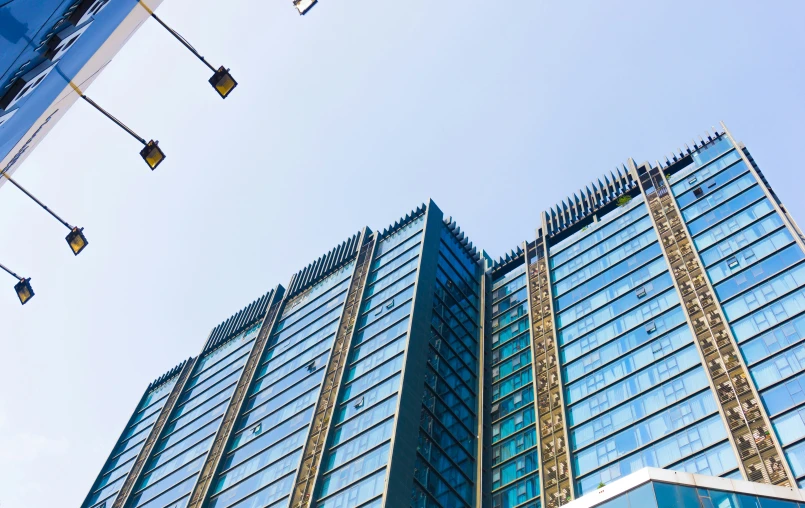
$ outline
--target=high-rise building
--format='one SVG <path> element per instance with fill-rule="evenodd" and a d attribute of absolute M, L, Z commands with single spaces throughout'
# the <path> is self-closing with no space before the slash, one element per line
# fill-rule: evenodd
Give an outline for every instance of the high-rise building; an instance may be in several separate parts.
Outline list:
<path fill-rule="evenodd" d="M 0 3 L 0 173 L 13 174 L 23 161 L 103 70 L 162 0 L 36 0 L 9 0 Z M 88 143 L 85 138 L 75 142 Z"/>
<path fill-rule="evenodd" d="M 636 471 L 649 467 L 727 478 L 713 488 L 728 491 L 729 479 L 767 484 L 769 500 L 805 482 L 805 244 L 801 233 L 747 151 L 724 129 L 656 164 L 632 161 L 541 214 L 537 235 L 495 262 L 474 247 L 455 222 L 429 201 L 382 231 L 362 230 L 294 275 L 287 287 L 278 286 L 212 330 L 200 354 L 181 363 L 149 386 L 87 497 L 82 508 L 435 507 L 554 507 L 634 481 Z"/>

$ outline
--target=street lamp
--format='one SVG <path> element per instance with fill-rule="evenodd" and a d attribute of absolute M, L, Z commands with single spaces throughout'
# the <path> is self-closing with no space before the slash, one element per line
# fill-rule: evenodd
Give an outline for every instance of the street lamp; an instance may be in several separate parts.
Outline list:
<path fill-rule="evenodd" d="M 78 255 L 89 244 L 83 232 L 83 228 L 76 227 L 72 226 L 66 222 L 13 179 L 6 173 L 6 172 L 2 172 L 2 176 L 15 186 L 66 227 L 70 231 L 65 239 L 74 255 Z M 30 285 L 27 285 L 28 289 L 30 289 Z M 23 279 L 20 279 L 22 284 Z M 31 290 L 31 297 L 33 295 Z"/>
<path fill-rule="evenodd" d="M 317 3 L 317 0 L 293 0 L 294 7 L 296 7 L 300 15 L 304 15 L 309 10 Z"/>
<path fill-rule="evenodd" d="M 31 278 L 25 278 L 21 277 L 0 263 L 0 268 L 14 277 L 18 280 L 18 283 L 13 287 L 22 305 L 24 305 L 35 295 L 30 283 Z"/>
<path fill-rule="evenodd" d="M 83 99 L 105 116 L 111 120 L 144 145 L 144 148 L 140 151 L 140 155 L 150 168 L 153 171 L 166 157 L 164 153 L 158 146 L 158 141 L 151 140 L 147 142 L 141 137 L 115 117 L 99 106 L 99 105 L 82 93 L 80 96 Z"/>
<path fill-rule="evenodd" d="M 227 98 L 231 92 L 238 84 L 232 76 L 229 69 L 221 66 L 217 69 L 205 60 L 191 44 L 179 34 L 162 21 L 149 7 L 139 0 L 141 4 L 157 22 L 161 25 L 194 55 L 208 67 L 214 74 L 209 80 L 210 84 L 223 99 Z"/>

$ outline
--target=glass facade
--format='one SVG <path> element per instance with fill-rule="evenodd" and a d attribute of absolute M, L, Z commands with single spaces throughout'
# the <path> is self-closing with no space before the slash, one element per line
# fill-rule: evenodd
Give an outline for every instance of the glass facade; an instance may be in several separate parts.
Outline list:
<path fill-rule="evenodd" d="M 792 232 L 763 189 L 764 184 L 751 171 L 729 139 L 725 137 L 708 150 L 711 154 L 707 159 L 694 162 L 671 178 L 671 189 L 695 243 L 709 279 L 713 287 L 776 433 L 797 479 L 802 481 L 805 471 L 796 467 L 805 457 L 797 445 L 805 436 L 805 420 L 800 415 L 804 399 L 796 395 L 802 392 L 799 380 L 805 373 L 805 333 L 801 321 L 805 320 L 805 298 L 802 287 L 805 282 L 805 257 Z"/>
<path fill-rule="evenodd" d="M 178 379 L 178 372 L 168 380 L 148 391 L 133 415 L 83 504 L 81 508 L 104 508 L 111 507 L 128 475 L 168 398 Z"/>
<path fill-rule="evenodd" d="M 250 306 L 214 330 L 215 347 L 206 347 L 186 379 L 173 375 L 146 394 L 92 488 L 82 508 L 110 508 L 120 491 L 128 508 L 373 507 L 377 506 L 531 508 L 560 506 L 645 467 L 786 485 L 805 485 L 805 260 L 802 236 L 747 153 L 725 133 L 714 136 L 661 167 L 631 164 L 545 213 L 537 238 L 496 262 L 476 250 L 457 226 L 430 201 L 379 234 L 366 229 L 298 272 L 258 313 Z M 733 506 L 718 496 L 696 493 L 702 506 Z M 163 422 L 158 415 L 170 396 L 169 417 Z"/>
<path fill-rule="evenodd" d="M 424 216 L 379 241 L 367 273 L 363 296 L 355 324 L 355 329 L 333 418 L 331 436 L 321 464 L 318 483 L 311 506 L 328 507 L 354 506 L 379 501 L 384 489 L 403 369 L 408 345 L 408 334 L 423 240 Z"/>
<path fill-rule="evenodd" d="M 686 463 L 709 462 L 708 456 L 728 439 L 725 427 L 718 415 L 718 406 L 708 386 L 701 359 L 681 308 L 680 301 L 642 195 L 638 195 L 625 206 L 618 207 L 550 249 L 551 277 L 554 301 L 557 341 L 564 385 L 572 468 L 578 494 L 583 494 L 643 467 L 685 468 Z M 729 474 L 737 469 L 736 460 L 727 456 L 720 469 L 714 468 L 713 475 Z"/>
<path fill-rule="evenodd" d="M 192 374 L 186 383 L 132 491 L 127 505 L 133 508 L 146 507 L 185 507 L 219 427 L 259 330 L 259 325 L 255 325 L 200 358 L 196 363 Z"/>
<path fill-rule="evenodd" d="M 37 0 L 36 2 L 4 1 L 0 10 L 2 30 L 2 49 L 0 53 L 0 153 L 0 163 L 11 175 L 19 167 L 22 153 L 34 149 L 77 97 L 64 100 L 66 90 L 70 90 L 70 83 L 85 83 L 88 78 L 102 72 L 108 63 L 150 15 L 135 3 L 103 0 L 85 1 L 79 10 L 77 2 L 66 2 L 62 0 Z M 152 0 L 148 6 L 154 10 L 161 4 L 161 0 Z M 75 16 L 77 10 L 84 14 Z"/>
<path fill-rule="evenodd" d="M 595 508 L 805 508 L 805 503 L 783 499 L 709 488 L 704 488 L 653 481 L 642 485 L 602 503 L 594 505 Z"/>
<path fill-rule="evenodd" d="M 536 415 L 534 406 L 535 396 L 533 380 L 534 374 L 533 370 L 526 267 L 524 259 L 507 273 L 501 273 L 492 278 L 487 298 L 488 334 L 491 376 L 491 444 L 492 506 L 496 508 L 510 508 L 528 502 L 536 503 L 540 493 L 538 476 L 539 468 Z"/>
<path fill-rule="evenodd" d="M 222 457 L 218 475 L 212 485 L 208 507 L 213 508 L 236 507 L 240 508 L 268 506 L 281 501 L 287 504 L 316 404 L 355 264 L 351 262 L 287 304 L 278 318 L 242 407 L 233 435 Z"/>
<path fill-rule="evenodd" d="M 411 507 L 475 507 L 479 373 L 481 282 L 482 270 L 449 230 L 442 226 L 440 232 L 429 340 L 427 350 L 427 363 L 421 413 Z M 509 476 L 518 475 L 513 470 Z"/>

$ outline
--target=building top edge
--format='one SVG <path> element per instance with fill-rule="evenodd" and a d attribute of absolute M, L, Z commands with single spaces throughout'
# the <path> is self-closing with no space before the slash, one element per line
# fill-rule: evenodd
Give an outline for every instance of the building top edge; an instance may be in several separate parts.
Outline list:
<path fill-rule="evenodd" d="M 395 233 L 421 216 L 424 215 L 427 210 L 427 205 L 423 203 L 414 209 L 413 209 L 400 219 L 378 233 L 378 241 L 380 241 Z"/>
<path fill-rule="evenodd" d="M 686 143 L 683 144 L 684 148 L 679 148 L 665 156 L 664 160 L 658 160 L 657 162 L 660 168 L 663 169 L 670 167 L 696 152 L 702 149 L 709 144 L 721 138 L 725 133 L 714 128 L 713 127 L 714 134 L 710 134 L 710 132 L 706 131 L 704 136 L 699 136 L 699 141 L 696 141 L 694 137 L 691 141 L 692 148 Z"/>
<path fill-rule="evenodd" d="M 491 269 L 495 272 L 506 269 L 510 265 L 522 262 L 525 253 L 521 245 L 519 245 L 503 255 L 497 260 L 493 262 Z"/>
<path fill-rule="evenodd" d="M 583 221 L 595 212 L 637 188 L 636 175 L 626 164 L 622 164 L 612 171 L 564 199 L 557 204 L 547 210 L 545 220 L 546 236 L 551 237 Z M 656 161 L 663 170 L 674 165 L 723 136 L 724 132 L 713 128 L 714 134 L 706 131 L 704 136 L 699 136 L 699 140 L 691 139 L 692 147 L 684 143 L 684 149 L 680 148 L 669 153 L 664 162 Z"/>
<path fill-rule="evenodd" d="M 469 239 L 469 237 L 464 233 L 451 216 L 442 218 L 447 230 L 455 237 L 455 238 L 469 257 L 477 264 L 482 264 L 482 255 Z"/>
<path fill-rule="evenodd" d="M 622 165 L 601 178 L 561 201 L 546 212 L 545 225 L 547 229 L 547 236 L 552 236 L 581 221 L 624 195 L 637 188 L 636 176 L 626 166 Z"/>
<path fill-rule="evenodd" d="M 361 238 L 366 236 L 359 231 L 308 265 L 292 276 L 288 291 L 287 298 L 291 298 L 318 282 L 342 267 L 357 256 L 360 246 Z M 368 227 L 365 231 L 369 232 Z"/>
<path fill-rule="evenodd" d="M 150 391 L 155 389 L 159 387 L 170 380 L 181 372 L 181 371 L 188 362 L 194 360 L 191 356 L 190 358 L 186 359 L 163 374 L 150 383 L 146 391 Z"/>
<path fill-rule="evenodd" d="M 256 322 L 264 318 L 274 295 L 275 290 L 273 289 L 262 296 L 255 300 L 220 324 L 213 328 L 203 349 L 202 354 L 206 353 L 242 331 Z"/>

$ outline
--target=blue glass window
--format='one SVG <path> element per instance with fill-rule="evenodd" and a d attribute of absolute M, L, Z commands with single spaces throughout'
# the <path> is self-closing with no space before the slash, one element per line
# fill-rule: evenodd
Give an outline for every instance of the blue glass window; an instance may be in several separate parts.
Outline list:
<path fill-rule="evenodd" d="M 706 144 L 704 147 L 699 149 L 692 154 L 693 161 L 696 166 L 700 167 L 715 159 L 732 148 L 733 146 L 731 142 L 727 136 L 723 135 L 715 140 Z"/>
<path fill-rule="evenodd" d="M 626 429 L 575 454 L 573 462 L 575 474 L 579 476 L 610 462 L 654 441 L 688 426 L 701 419 L 716 413 L 718 409 L 715 400 L 710 392 L 704 392 L 669 408 L 645 420 L 630 426 Z"/>
<path fill-rule="evenodd" d="M 571 449 L 575 450 L 587 445 L 598 439 L 610 435 L 619 430 L 631 426 L 635 421 L 661 410 L 690 395 L 709 388 L 708 381 L 702 367 L 698 367 L 648 392 L 613 409 L 590 421 L 571 429 L 570 434 Z"/>
<path fill-rule="evenodd" d="M 386 471 L 383 470 L 361 481 L 331 497 L 318 502 L 317 508 L 344 508 L 358 506 L 381 494 L 384 488 Z"/>
<path fill-rule="evenodd" d="M 732 328 L 736 338 L 740 342 L 746 340 L 755 335 L 775 326 L 781 322 L 800 313 L 805 307 L 805 290 L 797 290 L 797 291 L 765 307 L 733 324 Z"/>
<path fill-rule="evenodd" d="M 702 251 L 710 246 L 740 230 L 759 219 L 766 216 L 774 210 L 771 204 L 766 198 L 762 200 L 714 226 L 707 230 L 698 234 L 694 239 L 694 243 L 699 250 Z M 727 203 L 720 208 L 727 207 L 731 203 Z"/>
<path fill-rule="evenodd" d="M 673 175 L 670 180 L 676 182 L 682 180 L 672 185 L 672 192 L 676 197 L 687 191 L 699 185 L 711 176 L 716 174 L 728 166 L 740 160 L 740 156 L 736 151 L 732 151 L 711 164 L 708 164 L 697 171 L 692 173 L 690 169 L 702 166 L 693 164 L 687 168 Z"/>
<path fill-rule="evenodd" d="M 369 473 L 373 472 L 387 463 L 391 445 L 387 444 L 367 453 L 336 470 L 323 476 L 318 496 L 323 497 L 344 487 Z"/>
<path fill-rule="evenodd" d="M 648 341 L 685 322 L 685 318 L 681 307 L 677 306 L 668 312 L 653 319 L 655 329 L 649 333 L 644 326 L 636 328 L 624 335 L 614 338 L 610 338 L 600 344 L 597 337 L 586 337 L 565 346 L 560 350 L 560 360 L 564 363 L 571 362 L 582 356 L 587 355 L 579 361 L 568 365 L 565 370 L 565 375 L 568 381 L 573 381 L 585 373 L 596 368 L 603 363 L 620 355 Z"/>
<path fill-rule="evenodd" d="M 774 415 L 795 406 L 805 402 L 805 372 L 792 378 L 781 385 L 772 388 L 761 393 L 761 398 L 768 411 L 769 415 Z"/>
<path fill-rule="evenodd" d="M 497 492 L 492 495 L 492 504 L 493 508 L 512 508 L 538 496 L 540 494 L 538 476 L 535 475 L 519 481 L 512 485 Z"/>
<path fill-rule="evenodd" d="M 648 390 L 681 372 L 700 364 L 701 360 L 696 349 L 692 345 L 652 365 L 646 369 L 607 388 L 569 407 L 567 411 L 569 424 L 575 425 L 593 417 L 628 398 Z"/>
<path fill-rule="evenodd" d="M 638 304 L 666 290 L 665 296 L 661 294 L 647 305 L 660 307 L 663 301 L 668 302 L 667 296 L 672 292 L 673 284 L 670 274 L 665 273 L 653 281 L 645 284 L 641 287 L 642 291 L 628 293 L 610 304 L 563 327 L 561 322 L 557 322 L 557 327 L 562 328 L 557 332 L 559 344 L 564 344 L 572 341 L 592 329 L 610 320 Z"/>
<path fill-rule="evenodd" d="M 633 199 L 628 210 L 615 210 L 615 214 L 620 211 L 621 215 L 612 215 L 611 219 L 590 225 L 588 230 L 584 231 L 582 235 L 576 234 L 550 247 L 550 255 L 551 267 L 557 266 L 563 263 L 568 259 L 597 243 L 629 224 L 638 220 L 647 214 L 647 208 L 642 204 L 638 206 L 638 203 L 642 203 L 642 196 Z"/>
<path fill-rule="evenodd" d="M 521 455 L 510 461 L 498 467 L 492 468 L 492 489 L 496 489 L 512 482 L 536 470 L 538 466 L 537 453 L 535 449 L 534 451 Z"/>
<path fill-rule="evenodd" d="M 706 196 L 689 207 L 682 210 L 682 215 L 685 222 L 690 222 L 706 213 L 736 195 L 755 185 L 756 181 L 753 175 L 749 174 L 745 175 L 737 179 Z"/>
<path fill-rule="evenodd" d="M 568 291 L 577 285 L 599 274 L 604 270 L 633 255 L 640 250 L 655 242 L 657 238 L 654 230 L 647 230 L 646 232 L 631 240 L 569 275 L 561 280 L 556 281 L 553 285 L 555 295 L 558 296 Z"/>
<path fill-rule="evenodd" d="M 516 455 L 537 445 L 536 430 L 533 426 L 531 428 L 493 446 L 492 451 L 492 464 L 496 465 L 507 460 Z"/>
<path fill-rule="evenodd" d="M 701 177 L 697 177 L 697 181 L 692 192 L 687 192 L 677 196 L 677 202 L 680 208 L 684 208 L 699 199 L 703 196 L 713 192 L 726 183 L 749 171 L 743 161 L 719 172 L 713 176 L 707 178 Z"/>
<path fill-rule="evenodd" d="M 801 264 L 764 282 L 727 303 L 723 306 L 726 317 L 730 322 L 740 318 L 752 311 L 773 301 L 799 287 L 805 283 L 805 264 Z"/>
<path fill-rule="evenodd" d="M 218 492 L 211 501 L 209 506 L 230 506 L 235 502 L 253 493 L 264 486 L 272 484 L 279 478 L 283 478 L 295 469 L 301 458 L 302 450 L 298 451 L 284 457 L 261 470 L 253 471 L 247 471 L 242 468 L 232 471 L 227 476 L 228 484 L 233 485 L 229 488 L 222 491 L 216 486 L 214 492 Z M 250 503 L 260 503 L 270 502 L 278 496 L 290 490 L 283 480 L 272 488 L 265 490 L 261 490 L 262 496 L 258 499 L 252 498 Z M 249 503 L 235 504 L 240 508 L 250 507 Z M 251 504 L 251 506 L 264 506 L 261 504 Z M 234 477 L 235 473 L 239 476 Z M 290 479 L 294 477 L 289 475 Z"/>
<path fill-rule="evenodd" d="M 706 269 L 708 276 L 714 285 L 742 269 L 781 250 L 793 242 L 793 238 L 789 232 L 785 229 L 781 229 L 769 236 L 750 246 L 746 247 L 724 260 Z"/>
<path fill-rule="evenodd" d="M 641 299 L 649 292 L 656 287 L 660 287 L 671 284 L 670 274 L 666 280 L 661 277 L 655 280 L 650 280 L 661 274 L 667 274 L 667 266 L 662 258 L 657 260 L 614 282 L 600 291 L 561 312 L 556 315 L 557 326 L 562 326 L 575 320 L 599 308 L 637 288 L 636 298 Z"/>
<path fill-rule="evenodd" d="M 507 437 L 520 430 L 521 430 L 534 423 L 535 419 L 535 415 L 534 406 L 532 405 L 492 425 L 492 442 L 494 443 Z"/>
<path fill-rule="evenodd" d="M 801 442 L 784 450 L 785 455 L 788 460 L 793 472 L 795 476 L 802 477 L 805 473 L 805 442 Z"/>
<path fill-rule="evenodd" d="M 752 266 L 739 272 L 718 284 L 715 288 L 716 293 L 722 302 L 726 301 L 745 289 L 794 264 L 805 258 L 801 250 L 798 245 L 792 244 L 771 256 Z"/>
<path fill-rule="evenodd" d="M 754 364 L 773 355 L 785 347 L 800 341 L 805 335 L 805 316 L 799 316 L 793 320 L 767 332 L 752 340 L 741 345 L 741 349 L 748 364 Z"/>
<path fill-rule="evenodd" d="M 492 400 L 495 401 L 507 395 L 513 391 L 531 382 L 532 380 L 532 373 L 530 368 L 525 368 L 522 370 L 515 373 L 495 384 L 492 389 Z"/>
<path fill-rule="evenodd" d="M 688 328 L 684 326 L 665 336 L 661 337 L 600 369 L 586 375 L 578 381 L 566 386 L 566 403 L 570 404 L 586 396 L 628 376 L 648 365 L 692 343 L 693 338 Z"/>
<path fill-rule="evenodd" d="M 778 215 L 773 214 L 741 231 L 721 241 L 705 251 L 701 253 L 701 259 L 705 266 L 709 266 L 741 249 L 783 226 L 782 220 Z"/>
<path fill-rule="evenodd" d="M 590 344 L 598 344 L 607 342 L 624 332 L 653 318 L 679 302 L 678 296 L 674 289 L 671 289 L 653 299 L 633 309 L 628 311 L 598 328 L 593 329 L 596 323 L 594 319 L 583 326 L 580 323 L 572 329 L 560 331 L 557 338 L 560 345 L 564 346 L 573 339 L 580 340 L 582 350 L 588 350 Z"/>
<path fill-rule="evenodd" d="M 578 302 L 614 281 L 652 261 L 656 263 L 665 263 L 662 257 L 662 249 L 658 243 L 655 243 L 600 273 L 558 297 L 554 303 L 554 310 L 558 312 Z M 554 295 L 557 294 L 554 287 Z"/>
<path fill-rule="evenodd" d="M 555 261 L 551 264 L 555 267 L 552 271 L 555 280 L 560 280 L 587 263 L 626 243 L 633 238 L 646 231 L 652 228 L 651 218 L 645 216 L 633 224 L 626 225 L 616 230 L 612 236 L 592 246 L 587 250 L 563 264 L 557 265 Z"/>
<path fill-rule="evenodd" d="M 362 414 L 333 429 L 333 436 L 331 444 L 333 447 L 352 438 L 383 419 L 392 415 L 396 409 L 397 399 L 396 395 L 369 409 Z"/>
<path fill-rule="evenodd" d="M 733 214 L 758 201 L 766 197 L 759 185 L 753 187 L 718 206 L 689 223 L 688 227 L 690 234 L 694 236 L 725 219 Z"/>
<path fill-rule="evenodd" d="M 579 490 L 582 494 L 587 493 L 597 488 L 600 483 L 606 483 L 634 472 L 644 467 L 666 467 L 683 458 L 727 438 L 726 430 L 719 415 L 715 415 L 648 447 L 633 455 L 619 460 L 606 468 L 590 474 L 582 478 L 578 481 Z"/>

